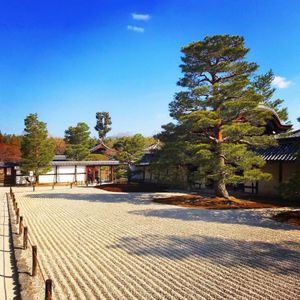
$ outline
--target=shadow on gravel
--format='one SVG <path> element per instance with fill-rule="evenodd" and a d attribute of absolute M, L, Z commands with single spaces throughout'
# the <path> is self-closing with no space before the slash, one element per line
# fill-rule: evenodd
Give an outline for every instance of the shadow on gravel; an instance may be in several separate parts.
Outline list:
<path fill-rule="evenodd" d="M 144 256 L 152 256 L 166 258 L 173 260 L 180 260 L 191 257 L 197 257 L 207 259 L 214 264 L 229 267 L 238 267 L 244 265 L 257 269 L 263 269 L 273 273 L 288 274 L 295 273 L 299 276 L 300 272 L 300 243 L 289 241 L 278 244 L 272 243 L 222 239 L 218 238 L 197 236 L 193 235 L 189 237 L 150 235 L 145 235 L 141 237 L 122 237 L 119 242 L 108 248 L 115 249 L 121 248 L 131 255 Z"/>
<path fill-rule="evenodd" d="M 156 209 L 152 208 L 154 209 L 149 209 L 130 211 L 130 214 L 138 215 L 148 217 L 152 217 L 174 219 L 188 221 L 200 221 L 217 223 L 230 224 L 238 224 L 259 227 L 274 229 L 287 230 L 299 230 L 300 234 L 300 227 L 282 223 L 270 219 L 271 215 L 275 213 L 270 210 L 266 209 L 262 210 L 245 210 L 241 209 L 227 210 L 215 210 L 211 209 L 207 210 L 203 209 L 176 208 L 162 209 Z M 280 212 L 276 209 L 276 213 Z"/>
<path fill-rule="evenodd" d="M 147 204 L 151 204 L 151 194 L 147 193 L 137 193 L 125 194 L 127 193 L 120 194 L 113 192 L 108 192 L 104 193 L 95 193 L 91 194 L 83 193 L 44 193 L 28 194 L 27 197 L 36 199 L 40 199 L 44 198 L 53 199 L 76 200 L 83 201 L 97 202 L 108 203 L 129 203 L 135 205 Z"/>

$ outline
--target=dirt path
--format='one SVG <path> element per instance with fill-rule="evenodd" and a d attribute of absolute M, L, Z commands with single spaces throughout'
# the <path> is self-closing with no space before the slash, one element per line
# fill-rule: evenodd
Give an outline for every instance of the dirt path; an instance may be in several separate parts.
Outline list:
<path fill-rule="evenodd" d="M 42 267 L 47 276 L 54 281 L 54 299 L 167 299 L 171 300 L 178 299 L 258 299 L 295 300 L 300 298 L 300 230 L 296 227 L 275 222 L 267 217 L 273 210 L 202 210 L 198 210 L 154 203 L 149 200 L 159 194 L 134 194 L 112 193 L 90 188 L 52 189 L 42 189 L 32 192 L 19 189 L 14 189 L 20 209 L 26 220 L 33 242 L 38 246 Z"/>
<path fill-rule="evenodd" d="M 9 218 L 8 212 L 7 201 L 5 192 L 9 191 L 1 187 L 0 192 L 0 250 L 0 256 L 1 254 L 0 263 L 0 299 L 6 300 L 19 299 L 19 297 L 15 275 L 13 263 L 13 258 L 12 251 L 10 243 Z"/>

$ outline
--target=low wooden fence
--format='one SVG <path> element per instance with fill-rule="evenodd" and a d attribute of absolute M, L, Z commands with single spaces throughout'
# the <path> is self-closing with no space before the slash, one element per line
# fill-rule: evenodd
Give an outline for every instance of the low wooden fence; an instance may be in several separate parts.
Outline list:
<path fill-rule="evenodd" d="M 29 245 L 31 246 L 32 254 L 32 269 L 31 276 L 36 277 L 39 270 L 39 272 L 45 285 L 45 300 L 51 300 L 52 298 L 52 280 L 50 279 L 46 279 L 40 264 L 37 253 L 37 246 L 33 244 L 29 236 L 28 230 L 28 226 L 24 226 L 24 217 L 20 215 L 20 210 L 17 203 L 15 195 L 11 187 L 10 190 L 9 194 L 7 194 L 7 198 L 9 196 L 12 201 L 13 207 L 15 214 L 15 221 L 19 228 L 18 233 L 21 236 L 23 236 L 23 245 L 22 249 L 27 250 Z"/>

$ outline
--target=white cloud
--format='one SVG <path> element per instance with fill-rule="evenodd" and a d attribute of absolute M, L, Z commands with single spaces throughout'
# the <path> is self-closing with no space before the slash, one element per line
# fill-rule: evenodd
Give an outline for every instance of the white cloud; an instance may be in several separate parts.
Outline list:
<path fill-rule="evenodd" d="M 127 29 L 138 33 L 143 33 L 144 32 L 144 28 L 142 27 L 140 27 L 129 25 L 128 24 Z"/>
<path fill-rule="evenodd" d="M 282 89 L 287 88 L 292 82 L 287 80 L 285 77 L 278 76 L 274 76 L 274 78 L 272 82 L 273 86 L 278 87 L 276 88 Z"/>
<path fill-rule="evenodd" d="M 150 15 L 148 14 L 139 14 L 133 13 L 131 14 L 133 19 L 135 20 L 144 21 L 146 22 L 150 20 Z"/>

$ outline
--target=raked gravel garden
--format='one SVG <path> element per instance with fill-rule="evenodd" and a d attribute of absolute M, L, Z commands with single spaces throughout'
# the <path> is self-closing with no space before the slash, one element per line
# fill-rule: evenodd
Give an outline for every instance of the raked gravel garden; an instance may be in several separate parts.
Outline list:
<path fill-rule="evenodd" d="M 21 213 L 24 217 L 32 242 L 38 246 L 38 254 L 44 274 L 53 280 L 53 299 L 212 299 L 300 299 L 300 227 L 277 222 L 269 218 L 276 211 L 285 209 L 213 210 L 187 208 L 151 202 L 152 197 L 163 197 L 171 195 L 164 193 L 115 193 L 93 188 L 77 187 L 73 189 L 58 187 L 54 191 L 47 187 L 32 192 L 30 188 L 15 188 L 14 190 Z"/>

